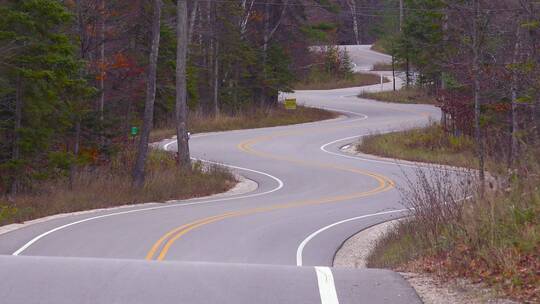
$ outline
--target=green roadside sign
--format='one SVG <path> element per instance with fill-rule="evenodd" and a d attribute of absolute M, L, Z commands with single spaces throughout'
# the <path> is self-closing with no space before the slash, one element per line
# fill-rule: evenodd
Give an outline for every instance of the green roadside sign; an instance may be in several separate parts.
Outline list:
<path fill-rule="evenodd" d="M 136 136 L 138 134 L 139 130 L 139 128 L 134 126 L 135 127 L 131 127 L 131 134 L 132 136 Z"/>
<path fill-rule="evenodd" d="M 292 99 L 285 99 L 284 105 L 287 110 L 296 110 L 297 106 L 296 99 L 294 98 L 290 98 Z"/>

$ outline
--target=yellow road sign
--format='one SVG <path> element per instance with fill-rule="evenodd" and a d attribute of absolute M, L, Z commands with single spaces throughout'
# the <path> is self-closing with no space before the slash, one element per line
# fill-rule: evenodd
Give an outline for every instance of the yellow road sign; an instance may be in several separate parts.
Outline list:
<path fill-rule="evenodd" d="M 285 108 L 289 110 L 296 110 L 297 106 L 296 99 L 292 98 L 293 99 L 285 99 Z"/>

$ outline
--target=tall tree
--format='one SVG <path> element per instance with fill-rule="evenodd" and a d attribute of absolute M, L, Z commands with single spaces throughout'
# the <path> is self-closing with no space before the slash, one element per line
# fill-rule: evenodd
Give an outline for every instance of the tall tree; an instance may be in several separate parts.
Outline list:
<path fill-rule="evenodd" d="M 143 126 L 141 130 L 141 134 L 138 146 L 137 157 L 133 172 L 133 186 L 136 188 L 143 188 L 145 177 L 145 165 L 148 152 L 149 136 L 153 125 L 154 109 L 154 105 L 156 94 L 156 79 L 158 58 L 159 54 L 161 16 L 162 0 L 153 0 L 153 13 L 151 29 L 151 49 L 149 57 L 149 61 L 147 77 L 147 81 L 145 105 L 144 111 Z"/>
<path fill-rule="evenodd" d="M 347 4 L 349 7 L 352 20 L 352 26 L 355 44 L 359 45 L 360 43 L 360 38 L 358 26 L 358 20 L 357 1 L 355 0 L 346 0 Z"/>
<path fill-rule="evenodd" d="M 187 4 L 186 0 L 177 0 L 177 47 L 176 70 L 176 108 L 175 106 L 176 116 L 177 146 L 178 152 L 178 161 L 180 165 L 184 167 L 189 166 L 190 162 L 189 141 L 187 126 L 187 88 L 186 73 L 187 57 L 188 37 Z"/>

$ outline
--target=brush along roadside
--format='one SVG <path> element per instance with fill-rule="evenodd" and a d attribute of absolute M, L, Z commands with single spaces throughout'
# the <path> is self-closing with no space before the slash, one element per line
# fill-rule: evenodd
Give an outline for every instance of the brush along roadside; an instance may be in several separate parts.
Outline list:
<path fill-rule="evenodd" d="M 486 192 L 479 196 L 477 172 L 471 168 L 467 178 L 458 180 L 441 170 L 419 169 L 405 177 L 405 184 L 399 188 L 403 205 L 411 210 L 411 217 L 401 222 L 378 241 L 368 260 L 368 266 L 388 268 L 404 272 L 430 273 L 445 281 L 461 278 L 465 278 L 475 283 L 482 283 L 493 288 L 498 293 L 517 300 L 533 303 L 540 301 L 540 182 L 537 152 L 525 154 L 522 161 L 527 170 L 506 171 L 500 170 L 501 163 L 490 159 L 488 166 L 497 179 L 488 179 Z M 430 128 L 367 137 L 356 147 L 360 151 L 385 157 L 400 158 L 416 161 L 440 163 L 457 166 L 470 166 L 474 160 L 474 147 L 466 138 L 454 139 L 446 137 Z M 473 197 L 466 203 L 456 200 L 467 193 Z"/>
<path fill-rule="evenodd" d="M 295 90 L 328 90 L 344 88 L 357 87 L 373 85 L 380 84 L 382 78 L 378 75 L 369 73 L 354 73 L 349 77 L 341 79 L 337 79 L 325 77 L 317 78 L 316 77 L 303 82 L 297 83 L 295 86 Z M 385 76 L 382 81 L 385 83 L 390 82 Z"/>
<path fill-rule="evenodd" d="M 339 114 L 325 110 L 315 108 L 305 107 L 300 105 L 294 110 L 288 110 L 281 106 L 262 108 L 255 108 L 241 111 L 231 114 L 224 113 L 213 116 L 204 115 L 199 112 L 194 112 L 189 115 L 188 120 L 188 124 L 191 134 L 206 132 L 224 131 L 233 130 L 260 128 L 313 122 L 335 118 Z M 176 135 L 176 130 L 173 122 L 165 122 L 159 125 L 151 132 L 150 139 L 154 142 L 169 138 Z"/>
<path fill-rule="evenodd" d="M 158 150 L 151 150 L 148 157 L 147 172 L 144 187 L 138 190 L 131 187 L 131 170 L 135 155 L 134 149 L 127 149 L 117 154 L 110 163 L 95 167 L 87 167 L 79 169 L 75 176 L 72 188 L 68 187 L 66 177 L 42 182 L 36 185 L 29 191 L 9 200 L 0 197 L 0 226 L 15 223 L 19 223 L 56 214 L 68 213 L 126 205 L 161 201 L 186 199 L 206 196 L 227 191 L 236 185 L 237 180 L 233 174 L 225 168 L 217 165 L 207 166 L 196 161 L 191 168 L 179 170 L 174 159 L 174 154 Z"/>
<path fill-rule="evenodd" d="M 404 87 L 398 90 L 394 91 L 372 92 L 363 92 L 357 96 L 361 98 L 371 99 L 379 101 L 395 103 L 416 104 L 427 104 L 438 105 L 439 103 L 435 96 L 429 95 L 425 89 L 420 88 L 414 87 Z"/>

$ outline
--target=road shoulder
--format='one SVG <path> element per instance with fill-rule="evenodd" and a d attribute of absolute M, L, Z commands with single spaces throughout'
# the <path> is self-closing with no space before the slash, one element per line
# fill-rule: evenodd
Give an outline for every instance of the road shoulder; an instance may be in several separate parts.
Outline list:
<path fill-rule="evenodd" d="M 186 200 L 171 200 L 164 202 L 150 202 L 138 204 L 129 204 L 108 208 L 103 208 L 67 213 L 63 213 L 49 216 L 28 221 L 21 223 L 9 224 L 4 226 L 0 226 L 0 235 L 1 235 L 36 224 L 47 222 L 53 220 L 74 216 L 85 215 L 89 215 L 102 212 L 120 211 L 129 209 L 133 209 L 156 206 L 164 203 L 171 204 L 192 200 L 191 198 Z M 226 192 L 214 194 L 209 196 L 193 198 L 199 200 L 215 199 L 246 194 L 255 191 L 258 187 L 257 182 L 246 178 L 238 174 L 234 174 L 238 182 L 235 186 Z"/>

